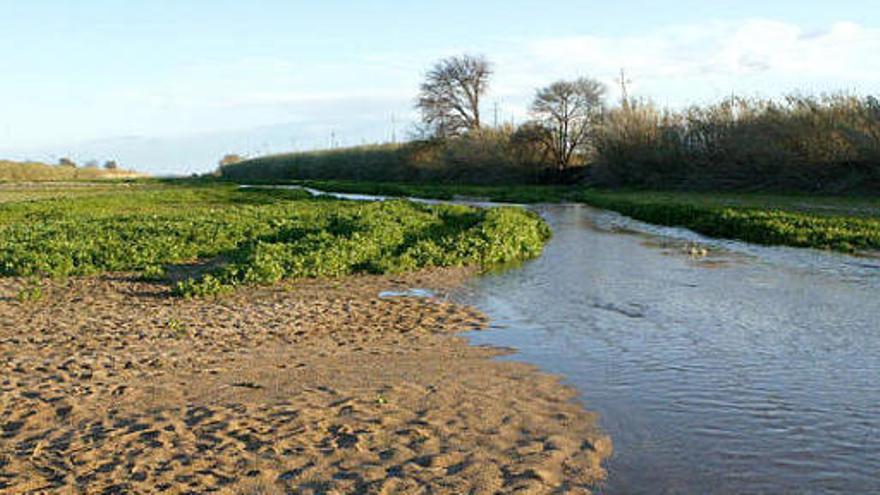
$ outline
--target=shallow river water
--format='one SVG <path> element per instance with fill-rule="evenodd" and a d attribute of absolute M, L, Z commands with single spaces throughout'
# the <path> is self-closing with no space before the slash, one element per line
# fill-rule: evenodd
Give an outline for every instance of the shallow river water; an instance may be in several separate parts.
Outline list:
<path fill-rule="evenodd" d="M 474 344 L 512 347 L 517 352 L 504 358 L 528 362 L 560 375 L 580 392 L 585 407 L 599 413 L 601 427 L 611 435 L 615 449 L 603 493 L 620 494 L 643 493 L 880 493 L 880 260 L 803 249 L 766 247 L 704 238 L 686 230 L 653 226 L 582 205 L 544 205 L 531 207 L 551 224 L 554 235 L 541 258 L 509 270 L 476 278 L 451 297 L 479 308 L 491 317 L 491 329 L 468 334 Z M 686 248 L 693 242 L 708 248 L 708 256 L 691 256 Z"/>
<path fill-rule="evenodd" d="M 803 249 L 771 248 L 705 239 L 686 230 L 652 227 L 615 214 L 579 205 L 548 205 L 534 208 L 551 224 L 554 234 L 542 257 L 519 268 L 475 279 L 455 298 L 484 310 L 492 319 L 492 330 L 470 334 L 473 343 L 513 347 L 518 351 L 507 359 L 526 361 L 558 374 L 580 391 L 586 407 L 601 414 L 600 424 L 612 437 L 616 452 L 609 464 L 608 493 L 880 493 L 880 261 Z M 710 250 L 707 257 L 692 257 L 684 249 L 689 242 L 699 242 Z"/>

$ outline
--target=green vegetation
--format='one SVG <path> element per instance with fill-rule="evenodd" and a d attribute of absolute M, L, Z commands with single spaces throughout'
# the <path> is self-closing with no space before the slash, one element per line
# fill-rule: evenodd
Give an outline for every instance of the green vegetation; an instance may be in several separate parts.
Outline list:
<path fill-rule="evenodd" d="M 166 327 L 169 331 L 170 335 L 174 338 L 178 338 L 178 339 L 187 337 L 189 332 L 185 324 L 174 318 L 170 318 L 166 323 Z"/>
<path fill-rule="evenodd" d="M 131 172 L 114 168 L 110 169 L 90 168 L 92 167 L 78 168 L 74 166 L 60 165 L 52 165 L 35 162 L 17 162 L 0 160 L 0 181 L 47 181 L 70 180 L 83 180 L 128 177 L 135 175 Z"/>
<path fill-rule="evenodd" d="M 536 185 L 487 186 L 402 183 L 380 182 L 364 182 L 325 180 L 323 181 L 290 181 L 289 184 L 312 188 L 324 191 L 383 196 L 408 197 L 450 200 L 457 198 L 480 199 L 493 202 L 514 203 L 522 203 L 559 202 L 581 189 L 573 187 Z"/>
<path fill-rule="evenodd" d="M 25 287 L 18 291 L 16 295 L 17 301 L 23 304 L 33 302 L 37 302 L 43 299 L 44 295 L 42 288 L 37 280 L 30 280 Z"/>
<path fill-rule="evenodd" d="M 762 196 L 737 201 L 736 196 L 727 195 L 656 193 L 620 193 L 586 190 L 574 196 L 579 200 L 597 207 L 613 210 L 642 221 L 669 226 L 682 226 L 711 237 L 735 239 L 762 244 L 831 249 L 846 252 L 880 250 L 880 204 L 873 202 L 873 208 L 843 210 L 842 200 L 830 200 L 830 208 L 822 210 L 823 202 L 800 196 Z"/>
<path fill-rule="evenodd" d="M 566 186 L 522 186 L 504 187 L 345 182 L 341 181 L 301 181 L 301 185 L 325 191 L 445 199 L 456 197 L 484 198 L 491 201 L 521 203 L 554 202 L 580 202 L 620 212 L 639 220 L 662 225 L 685 227 L 708 236 L 735 239 L 762 244 L 820 248 L 849 252 L 880 249 L 880 199 L 856 196 L 820 196 L 799 194 L 715 193 L 636 191 L 615 191 Z"/>
<path fill-rule="evenodd" d="M 292 180 L 330 180 L 408 182 L 419 181 L 450 184 L 537 184 L 551 181 L 556 176 L 550 173 L 552 167 L 550 163 L 542 163 L 542 154 L 533 143 L 511 126 L 502 126 L 498 128 L 485 128 L 455 137 L 410 142 L 403 144 L 372 145 L 317 151 L 272 155 L 220 166 L 221 178 L 241 182 Z"/>
<path fill-rule="evenodd" d="M 176 285 L 175 293 L 188 297 L 223 293 L 241 284 L 267 284 L 294 277 L 340 276 L 358 272 L 388 273 L 434 266 L 478 265 L 487 267 L 538 256 L 549 234 L 549 229 L 536 215 L 514 208 L 484 210 L 452 205 L 429 206 L 403 201 L 365 203 L 310 198 L 306 192 L 259 189 L 241 189 L 228 185 L 165 184 L 149 183 L 80 197 L 0 203 L 0 276 L 52 276 L 92 275 L 107 272 L 133 272 L 144 277 L 169 279 L 175 265 L 194 264 L 189 276 Z"/>
<path fill-rule="evenodd" d="M 829 194 L 852 192 L 871 195 L 880 192 L 880 101 L 872 97 L 831 96 L 827 97 L 789 97 L 782 101 L 735 98 L 713 105 L 677 111 L 663 110 L 648 102 L 631 101 L 616 108 L 596 110 L 582 130 L 583 138 L 562 166 L 544 128 L 531 121 L 521 126 L 482 127 L 464 134 L 397 145 L 380 145 L 276 155 L 239 162 L 221 167 L 220 172 L 224 179 L 239 181 L 274 180 L 338 180 L 442 183 L 459 185 L 564 184 L 598 187 L 709 191 L 818 192 Z"/>

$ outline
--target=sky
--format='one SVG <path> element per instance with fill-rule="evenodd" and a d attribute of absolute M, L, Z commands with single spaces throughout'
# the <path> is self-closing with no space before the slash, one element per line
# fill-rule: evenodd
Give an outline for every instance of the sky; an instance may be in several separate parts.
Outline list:
<path fill-rule="evenodd" d="M 588 76 L 606 83 L 611 101 L 618 97 L 618 74 L 623 67 L 633 96 L 650 99 L 663 106 L 677 107 L 715 101 L 731 95 L 777 97 L 790 93 L 842 92 L 880 95 L 880 0 L 606 1 L 430 0 L 324 1 L 262 0 L 0 0 L 0 158 L 54 161 L 67 155 L 80 162 L 115 159 L 125 167 L 160 175 L 199 173 L 213 170 L 223 153 L 252 155 L 405 139 L 418 117 L 412 106 L 424 72 L 439 58 L 465 53 L 486 55 L 495 69 L 483 110 L 490 120 L 524 122 L 534 90 L 558 79 Z"/>

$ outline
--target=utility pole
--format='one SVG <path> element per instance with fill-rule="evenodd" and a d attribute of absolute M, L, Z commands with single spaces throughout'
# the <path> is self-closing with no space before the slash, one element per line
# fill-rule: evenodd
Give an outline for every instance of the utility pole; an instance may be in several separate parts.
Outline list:
<path fill-rule="evenodd" d="M 397 143 L 396 134 L 396 116 L 394 112 L 392 112 L 391 115 L 391 122 L 392 126 L 391 139 L 392 144 L 396 144 Z"/>
<path fill-rule="evenodd" d="M 498 101 L 494 99 L 493 106 L 493 127 L 497 128 L 498 126 L 498 116 L 499 118 Z"/>
<path fill-rule="evenodd" d="M 620 85 L 621 93 L 621 103 L 623 108 L 628 108 L 629 104 L 628 84 L 632 84 L 632 81 L 626 78 L 625 69 L 621 67 L 619 77 L 617 81 Z"/>

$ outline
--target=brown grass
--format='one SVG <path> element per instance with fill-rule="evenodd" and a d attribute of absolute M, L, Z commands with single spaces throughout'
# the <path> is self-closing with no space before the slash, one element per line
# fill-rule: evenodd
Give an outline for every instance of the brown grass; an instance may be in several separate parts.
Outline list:
<path fill-rule="evenodd" d="M 114 179 L 130 178 L 142 176 L 142 174 L 120 169 L 114 170 L 109 170 L 98 168 L 80 168 L 66 167 L 35 162 L 17 162 L 0 160 L 0 181 L 48 181 L 71 180 Z"/>

